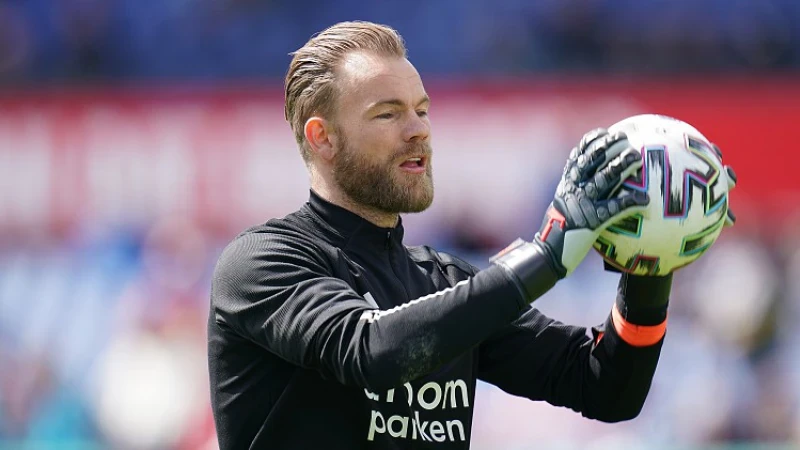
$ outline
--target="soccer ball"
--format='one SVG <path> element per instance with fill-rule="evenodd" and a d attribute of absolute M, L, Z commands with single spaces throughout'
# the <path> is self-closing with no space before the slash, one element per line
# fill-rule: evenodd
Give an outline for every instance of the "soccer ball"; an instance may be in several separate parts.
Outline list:
<path fill-rule="evenodd" d="M 632 147 L 641 151 L 643 158 L 643 167 L 623 184 L 619 195 L 636 191 L 648 192 L 650 199 L 649 206 L 644 211 L 613 224 L 601 233 L 594 246 L 607 263 L 621 271 L 637 275 L 665 275 L 694 261 L 710 248 L 720 234 L 726 219 L 728 206 L 728 186 L 727 173 L 708 139 L 692 126 L 677 119 L 660 115 L 648 114 L 630 117 L 610 126 L 609 132 L 625 131 Z"/>

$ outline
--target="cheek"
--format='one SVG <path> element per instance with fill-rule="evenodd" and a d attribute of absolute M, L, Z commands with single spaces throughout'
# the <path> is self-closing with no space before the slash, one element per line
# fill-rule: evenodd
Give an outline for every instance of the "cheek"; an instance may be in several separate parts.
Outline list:
<path fill-rule="evenodd" d="M 364 157 L 372 161 L 377 162 L 381 161 L 386 162 L 393 161 L 396 155 L 397 149 L 397 142 L 394 137 L 393 130 L 386 129 L 381 132 L 376 132 L 364 133 L 358 140 L 358 144 L 352 146 L 360 151 Z"/>

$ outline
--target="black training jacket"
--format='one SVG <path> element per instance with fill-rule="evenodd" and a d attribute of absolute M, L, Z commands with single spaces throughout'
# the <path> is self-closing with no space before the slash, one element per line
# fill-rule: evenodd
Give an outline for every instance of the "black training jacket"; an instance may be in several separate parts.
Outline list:
<path fill-rule="evenodd" d="M 295 213 L 243 232 L 222 252 L 213 277 L 208 335 L 211 400 L 221 449 L 353 449 L 469 449 L 477 379 L 492 383 L 508 393 L 573 409 L 587 417 L 605 421 L 625 420 L 637 416 L 647 395 L 663 341 L 647 347 L 632 347 L 618 336 L 609 318 L 589 336 L 585 328 L 565 325 L 547 317 L 529 306 L 504 267 L 496 265 L 481 271 L 459 259 L 426 247 L 404 247 L 402 223 L 392 229 L 380 228 L 346 210 L 329 203 L 311 192 L 310 201 Z"/>

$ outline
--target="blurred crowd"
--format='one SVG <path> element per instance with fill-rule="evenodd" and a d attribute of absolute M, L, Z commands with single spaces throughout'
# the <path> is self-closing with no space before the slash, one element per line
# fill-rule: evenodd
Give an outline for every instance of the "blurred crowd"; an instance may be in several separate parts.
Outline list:
<path fill-rule="evenodd" d="M 411 59 L 423 74 L 452 78 L 499 75 L 642 73 L 785 73 L 800 68 L 800 3 L 795 0 L 491 0 L 320 1 L 248 0 L 0 0 L 0 85 L 13 92 L 17 86 L 117 85 L 131 83 L 239 82 L 282 77 L 292 52 L 315 32 L 339 20 L 362 19 L 390 23 L 406 37 Z M 38 443 L 40 448 L 216 449 L 209 399 L 204 340 L 210 278 L 217 255 L 232 236 L 178 214 L 110 228 L 89 223 L 65 235 L 32 234 L 36 239 L 21 241 L 0 234 L 0 450 Z M 800 215 L 780 220 L 750 220 L 726 233 L 708 254 L 676 277 L 666 342 L 649 399 L 639 419 L 611 426 L 586 420 L 569 411 L 513 398 L 489 385 L 480 384 L 473 435 L 473 449 L 586 448 L 669 448 L 731 442 L 800 443 L 800 334 L 794 332 L 800 309 Z M 515 188 L 530 196 L 530 209 L 520 212 L 515 222 L 472 207 L 468 189 L 446 214 L 408 218 L 410 244 L 427 244 L 453 252 L 484 268 L 488 257 L 539 222 L 555 180 Z M 562 321 L 589 327 L 601 323 L 609 312 L 618 276 L 602 272 L 599 257 L 593 254 L 579 270 L 536 304 L 543 312 Z M 499 165 L 511 168 L 521 153 L 498 154 Z M 494 200 L 492 186 L 473 186 L 474 191 Z M 529 173 L 511 174 L 506 179 L 537 179 Z M 270 199 L 286 194 L 278 192 L 258 194 Z M 528 138 L 523 129 L 508 139 Z M 499 219 L 508 223 L 503 230 L 493 226 Z M 468 153 L 479 158 L 483 147 Z M 561 161 L 560 155 L 540 156 Z"/>
<path fill-rule="evenodd" d="M 131 0 L 0 0 L 0 82 L 13 84 L 76 83 L 101 80 L 130 81 L 174 79 L 200 81 L 283 76 L 289 52 L 300 46 L 314 33 L 338 20 L 362 19 L 390 23 L 406 37 L 410 53 L 421 72 L 443 74 L 519 74 L 531 71 L 572 71 L 655 72 L 784 70 L 800 67 L 800 6 L 795 0 L 661 0 L 644 2 L 631 0 L 470 0 L 406 0 L 401 2 L 248 0 L 188 0 L 159 2 Z"/>

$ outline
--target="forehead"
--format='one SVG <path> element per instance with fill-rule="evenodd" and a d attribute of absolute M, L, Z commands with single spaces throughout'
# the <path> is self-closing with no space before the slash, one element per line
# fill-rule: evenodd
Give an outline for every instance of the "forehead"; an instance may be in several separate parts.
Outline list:
<path fill-rule="evenodd" d="M 354 106 L 392 98 L 414 103 L 426 94 L 420 76 L 414 67 L 407 59 L 400 57 L 387 57 L 368 53 L 359 52 L 347 54 L 337 72 L 342 96 L 342 102 Z"/>

